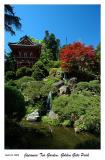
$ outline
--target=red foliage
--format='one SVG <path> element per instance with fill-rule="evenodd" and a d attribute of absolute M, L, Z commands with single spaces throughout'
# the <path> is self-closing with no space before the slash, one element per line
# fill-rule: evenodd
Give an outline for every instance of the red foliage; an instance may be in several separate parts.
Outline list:
<path fill-rule="evenodd" d="M 60 54 L 61 66 L 63 70 L 70 70 L 71 64 L 74 63 L 78 64 L 81 68 L 85 67 L 95 60 L 95 52 L 93 47 L 91 46 L 86 46 L 80 42 L 75 42 L 75 43 L 68 45 L 64 47 L 60 50 Z"/>

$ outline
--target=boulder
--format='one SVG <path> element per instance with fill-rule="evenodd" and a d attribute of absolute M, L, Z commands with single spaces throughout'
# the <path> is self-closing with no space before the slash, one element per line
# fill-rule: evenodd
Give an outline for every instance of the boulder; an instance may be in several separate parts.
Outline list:
<path fill-rule="evenodd" d="M 74 128 L 75 133 L 79 133 L 80 131 L 80 129 L 78 128 Z"/>
<path fill-rule="evenodd" d="M 55 113 L 53 112 L 55 111 L 50 110 L 49 114 L 48 115 L 49 118 L 54 119 L 58 119 L 58 115 Z"/>
<path fill-rule="evenodd" d="M 74 77 L 70 78 L 70 80 L 68 81 L 68 85 L 72 85 L 76 83 L 77 82 L 77 78 L 75 77 Z"/>
<path fill-rule="evenodd" d="M 59 89 L 59 93 L 60 95 L 65 94 L 69 94 L 70 92 L 70 90 L 68 86 L 63 85 L 63 87 L 62 85 Z"/>
<path fill-rule="evenodd" d="M 60 80 L 60 81 L 53 84 L 52 86 L 59 88 L 64 85 L 64 81 L 62 80 Z"/>
<path fill-rule="evenodd" d="M 36 121 L 37 121 L 38 117 L 39 119 L 39 114 L 38 110 L 35 110 L 35 111 L 27 115 L 26 120 L 31 122 Z"/>

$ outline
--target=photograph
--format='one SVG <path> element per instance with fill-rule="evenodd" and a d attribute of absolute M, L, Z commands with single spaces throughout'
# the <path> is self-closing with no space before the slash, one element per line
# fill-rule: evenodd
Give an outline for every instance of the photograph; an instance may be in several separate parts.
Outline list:
<path fill-rule="evenodd" d="M 4 109 L 4 146 L 6 150 L 17 149 L 44 149 L 42 150 L 51 149 L 60 149 L 64 150 L 68 149 L 72 150 L 85 149 L 94 149 L 101 150 L 101 98 L 100 94 L 101 78 L 101 31 L 101 4 L 5 4 L 4 7 L 4 52 L 4 100 L 5 104 Z"/>

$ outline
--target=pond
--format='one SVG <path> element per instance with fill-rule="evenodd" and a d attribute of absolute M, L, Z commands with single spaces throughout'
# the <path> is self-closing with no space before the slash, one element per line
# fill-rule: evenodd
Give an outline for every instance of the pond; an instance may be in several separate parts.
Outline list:
<path fill-rule="evenodd" d="M 47 125 L 45 125 L 41 123 L 32 123 L 26 122 L 21 125 L 27 127 L 25 128 L 30 128 L 30 131 L 32 128 L 32 132 L 25 132 L 26 135 L 23 136 L 24 140 L 24 148 L 27 149 L 99 149 L 100 147 L 100 137 L 92 134 L 90 133 L 75 133 L 73 128 L 61 127 L 54 127 Z M 26 142 L 27 140 L 27 144 Z M 20 147 L 21 149 L 21 146 Z"/>

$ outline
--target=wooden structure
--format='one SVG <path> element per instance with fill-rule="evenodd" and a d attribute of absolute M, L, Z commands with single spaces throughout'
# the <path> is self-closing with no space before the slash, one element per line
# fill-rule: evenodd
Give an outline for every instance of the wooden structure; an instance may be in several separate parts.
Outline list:
<path fill-rule="evenodd" d="M 36 43 L 31 41 L 31 39 L 27 36 L 23 36 L 25 37 L 22 37 L 18 43 L 10 43 L 8 44 L 11 49 L 14 56 L 15 62 L 16 60 L 17 68 L 25 66 L 28 67 L 32 67 L 32 66 L 35 62 L 36 61 L 37 61 L 40 56 L 41 52 L 41 44 Z"/>

